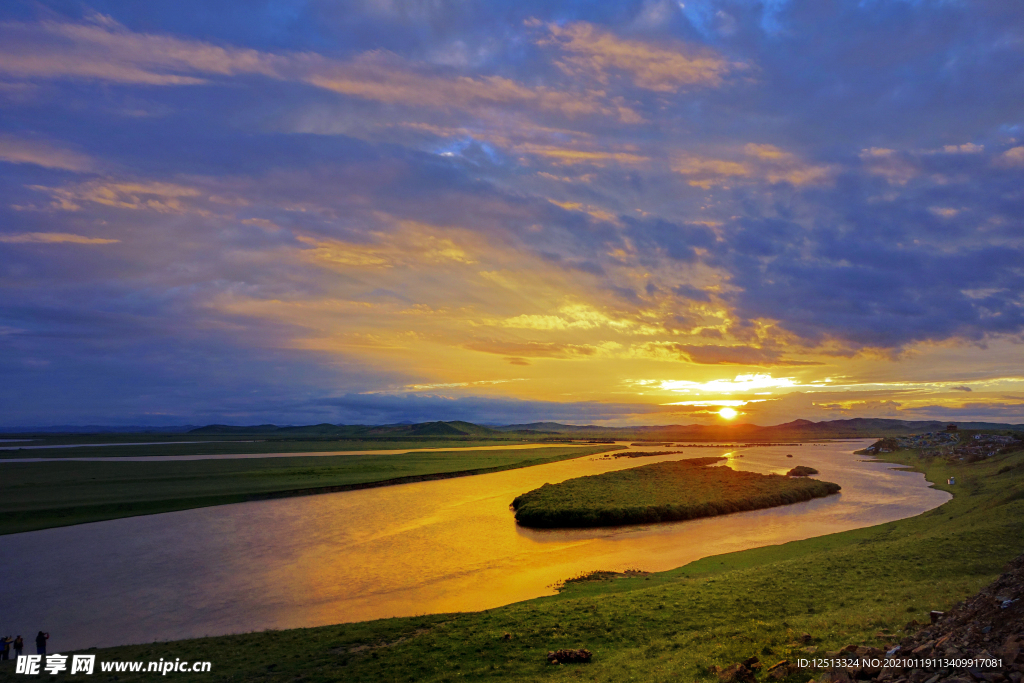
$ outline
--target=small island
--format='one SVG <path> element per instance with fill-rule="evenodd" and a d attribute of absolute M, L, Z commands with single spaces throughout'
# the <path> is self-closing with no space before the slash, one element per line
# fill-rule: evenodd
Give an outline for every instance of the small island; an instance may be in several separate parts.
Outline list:
<path fill-rule="evenodd" d="M 816 469 L 806 466 L 796 466 L 787 473 L 787 476 L 792 477 L 805 477 L 820 473 Z"/>
<path fill-rule="evenodd" d="M 512 504 L 517 522 L 522 526 L 538 528 L 578 528 L 677 521 L 792 504 L 837 493 L 841 487 L 834 483 L 811 479 L 737 471 L 727 467 L 708 467 L 726 458 L 706 457 L 658 463 L 624 470 L 576 478 L 552 485 L 548 484 L 515 498 Z"/>

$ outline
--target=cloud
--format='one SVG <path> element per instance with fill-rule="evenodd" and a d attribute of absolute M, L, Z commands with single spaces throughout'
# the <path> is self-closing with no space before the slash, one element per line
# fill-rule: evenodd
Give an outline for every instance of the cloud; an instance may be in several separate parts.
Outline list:
<path fill-rule="evenodd" d="M 423 225 L 410 221 L 397 221 L 398 229 L 392 232 L 380 232 L 367 236 L 371 239 L 362 243 L 347 242 L 339 240 L 321 239 L 303 235 L 296 236 L 298 241 L 311 247 L 302 254 L 315 264 L 331 266 L 372 267 L 390 268 L 397 266 L 413 267 L 417 264 L 474 264 L 474 260 L 467 250 L 468 246 L 458 244 L 455 239 L 472 242 L 472 236 L 438 226 Z"/>
<path fill-rule="evenodd" d="M 822 365 L 819 361 L 786 358 L 784 351 L 744 346 L 700 345 L 671 342 L 651 342 L 633 347 L 632 353 L 636 355 L 662 359 L 675 359 L 702 365 L 741 365 L 766 367 Z"/>
<path fill-rule="evenodd" d="M 594 357 L 614 349 L 618 345 L 573 344 L 569 343 L 551 342 L 484 340 L 477 340 L 465 343 L 463 347 L 470 350 L 510 357 L 513 361 L 525 358 L 543 358 L 574 359 Z M 524 364 L 514 362 L 511 364 Z"/>
<path fill-rule="evenodd" d="M 997 160 L 998 164 L 1007 167 L 1024 167 L 1024 146 L 1018 146 L 1005 151 Z"/>
<path fill-rule="evenodd" d="M 683 406 L 706 407 L 738 407 L 747 405 L 753 403 L 763 402 L 763 400 L 722 399 L 718 400 L 709 399 L 705 400 L 681 401 L 660 404 L 667 406 Z"/>
<path fill-rule="evenodd" d="M 902 419 L 934 419 L 947 420 L 1007 422 L 1021 424 L 1024 420 L 1024 403 L 1018 398 L 1008 398 L 1008 400 L 1000 401 L 981 401 L 965 403 L 954 405 L 938 405 L 934 404 L 916 405 L 911 409 L 903 411 L 907 415 Z"/>
<path fill-rule="evenodd" d="M 634 166 L 650 161 L 649 157 L 631 152 L 624 152 L 578 149 L 528 143 L 512 146 L 512 151 L 532 155 L 549 158 L 559 165 L 589 164 L 599 166 L 603 166 L 610 162 L 620 165 Z"/>
<path fill-rule="evenodd" d="M 10 235 L 0 235 L 0 242 L 11 243 L 42 243 L 46 244 L 65 243 L 92 245 L 120 243 L 119 239 L 97 238 L 67 233 L 46 233 L 34 232 Z"/>
<path fill-rule="evenodd" d="M 196 75 L 229 75 L 254 73 L 275 77 L 279 75 L 273 58 L 250 49 L 222 48 L 199 41 L 132 32 L 108 16 L 93 14 L 83 23 L 50 20 L 33 23 L 5 22 L 0 25 L 0 72 L 16 78 L 81 78 L 131 84 L 174 86 L 203 84 L 205 79 Z"/>
<path fill-rule="evenodd" d="M 26 79 L 83 79 L 152 86 L 191 86 L 207 84 L 214 78 L 248 75 L 304 83 L 332 92 L 382 103 L 443 110 L 516 107 L 557 113 L 568 118 L 593 115 L 611 116 L 627 124 L 641 120 L 624 102 L 611 102 L 600 93 L 583 88 L 555 88 L 538 85 L 525 85 L 501 76 L 441 75 L 423 67 L 411 64 L 395 54 L 382 50 L 370 50 L 348 61 L 333 60 L 308 52 L 278 54 L 164 35 L 133 32 L 110 17 L 96 14 L 81 23 L 51 20 L 34 23 L 6 22 L 0 25 L 0 72 L 10 77 Z"/>
<path fill-rule="evenodd" d="M 544 25 L 547 33 L 537 40 L 541 45 L 558 47 L 562 54 L 557 62 L 569 75 L 590 77 L 607 84 L 613 74 L 622 74 L 638 87 L 656 92 L 673 93 L 689 87 L 719 87 L 730 73 L 746 68 L 744 64 L 730 62 L 710 49 L 674 42 L 661 46 L 641 41 L 622 39 L 610 32 L 585 22 L 576 22 L 561 26 L 552 23 Z"/>
<path fill-rule="evenodd" d="M 510 328 L 544 330 L 591 330 L 599 328 L 611 329 L 621 333 L 643 335 L 656 334 L 664 330 L 659 326 L 654 326 L 625 318 L 611 316 L 586 304 L 567 304 L 560 307 L 558 315 L 521 314 L 501 321 L 501 326 Z"/>
<path fill-rule="evenodd" d="M 908 414 L 918 406 L 972 399 L 1016 401 L 1022 389 L 981 384 L 1018 366 L 1024 323 L 1024 196 L 1020 191 L 1024 55 L 1015 32 L 1024 14 L 954 3 L 785 3 L 785 29 L 764 36 L 765 7 L 751 2 L 685 7 L 690 26 L 676 2 L 549 4 L 526 1 L 485 12 L 464 3 L 387 3 L 390 12 L 313 3 L 248 11 L 240 23 L 237 2 L 156 13 L 122 2 L 113 18 L 64 19 L 42 8 L 43 21 L 9 21 L 0 26 L 0 157 L 0 225 L 18 259 L 0 259 L 0 325 L 20 332 L 1 336 L 2 397 L 52 416 L 100 404 L 111 414 L 191 410 L 302 419 L 343 415 L 302 401 L 343 388 L 350 395 L 411 386 L 450 385 L 430 393 L 472 392 L 547 400 L 621 400 L 623 377 L 679 377 L 703 384 L 731 368 L 743 374 L 782 369 L 806 386 L 828 373 L 838 375 L 864 400 L 843 415 Z M 834 414 L 796 397 L 748 406 L 759 421 Z M 79 248 L 71 239 L 124 241 L 115 248 Z M 525 382 L 471 386 L 474 377 L 528 378 Z M 820 397 L 822 405 L 843 406 L 845 389 Z M 394 420 L 404 403 L 373 413 Z M 879 394 L 862 397 L 871 378 Z"/>
<path fill-rule="evenodd" d="M 598 93 L 551 88 L 543 86 L 526 86 L 510 79 L 499 76 L 472 77 L 468 76 L 442 77 L 413 68 L 396 55 L 373 51 L 345 64 L 325 64 L 301 76 L 302 80 L 314 86 L 342 94 L 385 103 L 446 110 L 459 109 L 471 110 L 495 107 L 516 107 L 555 112 L 571 119 L 581 116 L 595 115 L 615 117 L 625 123 L 637 122 L 638 117 L 629 107 L 608 102 Z"/>
<path fill-rule="evenodd" d="M 689 380 L 662 380 L 659 384 L 662 390 L 687 393 L 691 391 L 710 392 L 723 392 L 729 394 L 746 391 L 783 389 L 787 389 L 801 386 L 799 382 L 792 377 L 774 377 L 770 374 L 764 373 L 737 374 L 733 379 L 718 379 L 705 382 L 697 382 Z"/>
<path fill-rule="evenodd" d="M 947 154 L 977 154 L 984 151 L 984 145 L 980 145 L 972 143 L 967 143 L 959 145 L 945 145 L 942 149 L 943 152 Z"/>
<path fill-rule="evenodd" d="M 893 149 L 881 148 L 870 148 L 862 150 L 860 155 L 869 173 L 883 177 L 891 184 L 898 185 L 904 185 L 919 175 L 920 171 L 917 165 L 908 154 L 902 154 Z"/>
<path fill-rule="evenodd" d="M 79 211 L 85 202 L 118 209 L 145 210 L 168 214 L 179 214 L 189 212 L 208 214 L 206 210 L 186 204 L 187 199 L 199 198 L 202 193 L 199 189 L 169 182 L 99 179 L 57 187 L 32 186 L 32 189 L 50 194 L 53 200 L 50 207 L 60 210 Z"/>
<path fill-rule="evenodd" d="M 749 143 L 740 149 L 731 151 L 732 157 L 726 159 L 685 153 L 677 155 L 672 164 L 672 170 L 687 177 L 689 185 L 706 189 L 730 184 L 751 182 L 788 183 L 797 186 L 822 184 L 829 182 L 834 174 L 835 169 L 827 165 L 818 165 L 802 161 L 795 155 L 772 145 Z"/>
<path fill-rule="evenodd" d="M 58 147 L 46 142 L 5 135 L 0 135 L 0 160 L 16 164 L 32 164 L 46 168 L 83 172 L 93 170 L 95 165 L 92 159 L 86 155 L 70 150 Z"/>
<path fill-rule="evenodd" d="M 895 350 L 926 340 L 963 339 L 977 342 L 1001 334 L 1018 335 L 1024 330 L 1024 304 L 1018 295 L 1024 279 L 1015 264 L 1024 257 L 1020 244 L 1011 239 L 999 244 L 977 240 L 978 217 L 974 210 L 935 215 L 921 206 L 937 192 L 934 185 L 920 181 L 918 187 L 888 202 L 870 201 L 871 191 L 861 187 L 832 195 L 830 207 L 814 207 L 810 221 L 793 216 L 748 216 L 726 234 L 730 251 L 723 251 L 720 262 L 731 274 L 735 291 L 723 297 L 742 320 L 777 320 L 782 328 L 811 344 L 832 340 L 847 352 L 868 347 Z M 942 191 L 948 198 L 959 194 L 948 187 Z"/>

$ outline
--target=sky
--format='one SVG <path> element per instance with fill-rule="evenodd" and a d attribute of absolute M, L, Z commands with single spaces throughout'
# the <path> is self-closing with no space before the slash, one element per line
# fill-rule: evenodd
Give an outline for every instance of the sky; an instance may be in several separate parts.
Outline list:
<path fill-rule="evenodd" d="M 497 425 L 552 420 L 582 425 L 762 423 L 863 417 L 1024 422 L 1024 4 L 1005 0 L 718 0 L 595 2 L 428 0 L 38 1 L 0 4 L 0 427 L 88 424 L 365 424 L 458 419 Z"/>

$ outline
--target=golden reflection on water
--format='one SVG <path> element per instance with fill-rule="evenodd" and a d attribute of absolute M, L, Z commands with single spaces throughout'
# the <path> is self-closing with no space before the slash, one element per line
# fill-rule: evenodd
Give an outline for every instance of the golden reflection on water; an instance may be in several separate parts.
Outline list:
<path fill-rule="evenodd" d="M 384 617 L 490 608 L 551 593 L 553 583 L 591 569 L 664 571 L 706 556 L 837 532 L 915 515 L 949 499 L 946 493 L 929 488 L 922 475 L 863 460 L 850 452 L 868 442 L 792 447 L 682 449 L 683 455 L 612 459 L 592 456 L 540 466 L 485 475 L 342 493 L 208 508 L 5 536 L 6 553 L 15 560 L 13 585 L 0 594 L 0 609 L 26 632 L 43 618 L 50 631 L 62 631 L 61 648 L 77 647 L 366 620 Z M 819 478 L 841 484 L 841 494 L 790 506 L 686 522 L 585 530 L 533 530 L 517 527 L 508 504 L 517 495 L 546 483 L 662 461 L 725 454 L 729 468 L 779 474 L 800 463 L 820 470 Z"/>
<path fill-rule="evenodd" d="M 344 518 L 346 530 L 338 542 L 344 561 L 333 561 L 317 543 L 307 549 L 300 564 L 308 569 L 292 581 L 295 590 L 321 598 L 314 620 L 324 623 L 434 612 L 478 610 L 548 594 L 553 583 L 587 570 L 635 567 L 651 571 L 666 570 L 709 555 L 821 535 L 910 516 L 942 503 L 949 495 L 926 487 L 922 475 L 892 471 L 883 464 L 859 462 L 848 443 L 822 447 L 771 447 L 734 450 L 688 449 L 687 454 L 636 459 L 587 458 L 486 476 L 355 492 L 335 501 L 327 498 L 307 501 L 307 514 L 316 517 L 318 526 Z M 532 530 L 516 526 L 508 506 L 514 496 L 546 483 L 661 461 L 714 454 L 727 456 L 729 467 L 765 473 L 785 473 L 795 462 L 816 467 L 822 478 L 844 486 L 841 495 L 782 508 L 679 523 L 586 530 Z M 299 598 L 293 618 L 310 617 L 309 605 Z M 796 449 L 795 459 L 784 457 Z"/>

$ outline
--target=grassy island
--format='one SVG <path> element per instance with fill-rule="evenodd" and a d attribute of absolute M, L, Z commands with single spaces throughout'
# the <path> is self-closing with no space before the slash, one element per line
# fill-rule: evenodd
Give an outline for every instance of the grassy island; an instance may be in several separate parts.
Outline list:
<path fill-rule="evenodd" d="M 572 479 L 555 485 L 548 484 L 517 497 L 512 503 L 518 522 L 523 526 L 543 528 L 574 528 L 677 521 L 791 504 L 829 495 L 840 490 L 839 485 L 828 482 L 738 471 L 725 467 L 707 467 L 725 458 L 707 457 L 659 463 L 630 469 Z"/>

